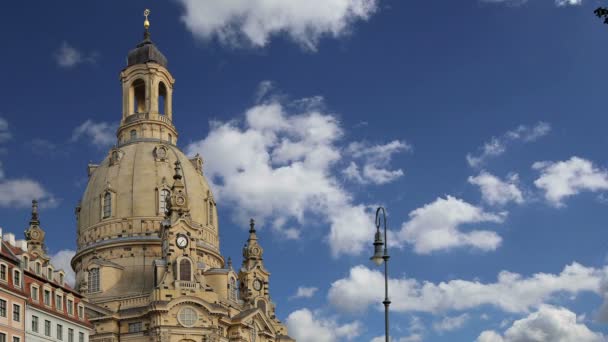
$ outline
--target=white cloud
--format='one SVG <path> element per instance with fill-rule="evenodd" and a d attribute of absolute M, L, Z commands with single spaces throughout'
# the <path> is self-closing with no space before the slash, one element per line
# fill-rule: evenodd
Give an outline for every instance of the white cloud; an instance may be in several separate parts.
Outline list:
<path fill-rule="evenodd" d="M 469 183 L 479 186 L 482 193 L 482 197 L 485 202 L 492 205 L 504 205 L 510 202 L 514 202 L 520 204 L 524 202 L 524 198 L 522 192 L 518 187 L 518 174 L 512 174 L 504 181 L 497 177 L 485 171 L 481 171 L 478 176 L 468 178 Z"/>
<path fill-rule="evenodd" d="M 394 342 L 422 342 L 424 337 L 420 334 L 413 334 L 406 337 L 396 338 L 398 339 L 392 338 L 394 337 L 389 336 L 391 341 Z M 385 342 L 385 335 L 384 335 L 373 338 L 370 342 Z"/>
<path fill-rule="evenodd" d="M 479 167 L 483 165 L 487 159 L 501 155 L 506 152 L 508 145 L 515 141 L 532 142 L 550 133 L 551 127 L 548 123 L 543 122 L 539 122 L 533 126 L 520 125 L 515 129 L 508 131 L 499 137 L 494 137 L 480 148 L 480 152 L 476 155 L 470 153 L 465 156 L 470 167 Z M 491 0 L 494 2 L 500 2 L 498 1 Z"/>
<path fill-rule="evenodd" d="M 509 313 L 526 313 L 542 304 L 553 299 L 559 294 L 565 293 L 573 295 L 583 292 L 602 293 L 601 282 L 606 276 L 607 270 L 588 267 L 575 263 L 566 266 L 559 274 L 537 273 L 527 277 L 508 271 L 501 271 L 495 282 L 489 283 L 457 279 L 439 283 L 423 282 L 406 277 L 389 280 L 390 297 L 392 302 L 391 309 L 397 312 L 424 312 L 435 313 L 453 311 L 461 311 L 486 305 L 492 306 Z M 333 306 L 343 312 L 354 313 L 364 313 L 371 305 L 381 309 L 384 295 L 384 277 L 381 272 L 361 265 L 351 268 L 349 276 L 333 282 L 328 294 L 328 299 Z"/>
<path fill-rule="evenodd" d="M 440 321 L 433 324 L 433 328 L 437 331 L 440 332 L 453 331 L 458 329 L 462 327 L 471 317 L 465 313 L 460 315 L 455 316 L 445 317 Z"/>
<path fill-rule="evenodd" d="M 82 137 L 86 137 L 92 139 L 91 143 L 99 147 L 106 147 L 116 143 L 116 137 L 115 133 L 117 125 L 113 123 L 101 122 L 97 123 L 89 119 L 74 129 L 71 140 L 76 141 Z"/>
<path fill-rule="evenodd" d="M 319 289 L 315 287 L 311 287 L 299 286 L 296 293 L 292 298 L 312 298 L 318 290 Z"/>
<path fill-rule="evenodd" d="M 528 0 L 481 0 L 479 1 L 490 3 L 503 3 L 510 6 L 519 6 L 528 2 Z M 582 4 L 582 0 L 555 0 L 554 2 L 556 6 L 560 7 L 565 6 L 571 6 L 580 5 Z"/>
<path fill-rule="evenodd" d="M 596 168 L 590 161 L 575 156 L 566 161 L 552 162 L 535 162 L 532 167 L 540 172 L 540 177 L 534 181 L 535 186 L 544 191 L 545 199 L 555 206 L 559 207 L 564 205 L 563 200 L 564 198 L 575 195 L 583 191 L 590 191 L 594 192 L 608 189 L 608 171 Z"/>
<path fill-rule="evenodd" d="M 334 342 L 342 339 L 351 340 L 359 336 L 363 326 L 357 321 L 345 324 L 338 324 L 335 319 L 323 317 L 319 312 L 312 312 L 307 309 L 301 309 L 291 313 L 287 318 L 286 323 L 291 336 L 299 342 Z"/>
<path fill-rule="evenodd" d="M 25 178 L 20 179 L 0 179 L 0 207 L 22 208 L 26 208 L 30 206 L 33 199 L 37 199 L 42 207 L 56 207 L 59 201 L 39 183 L 33 180 Z"/>
<path fill-rule="evenodd" d="M 363 142 L 356 142 L 352 143 L 346 148 L 346 152 L 364 165 L 361 171 L 356 161 L 352 161 L 343 172 L 346 178 L 361 184 L 385 184 L 391 182 L 404 175 L 403 169 L 391 170 L 387 168 L 391 161 L 393 155 L 403 151 L 411 151 L 412 146 L 403 141 L 395 140 L 386 144 L 371 145 Z"/>
<path fill-rule="evenodd" d="M 582 0 L 555 0 L 556 5 L 560 7 L 565 6 L 577 6 L 582 4 Z"/>
<path fill-rule="evenodd" d="M 97 58 L 98 57 L 96 53 L 85 54 L 80 51 L 66 42 L 64 41 L 57 51 L 53 54 L 56 62 L 60 67 L 67 68 L 75 67 L 76 65 L 84 63 L 88 63 L 92 64 L 96 62 Z"/>
<path fill-rule="evenodd" d="M 368 19 L 378 8 L 376 0 L 319 0 L 297 1 L 236 0 L 228 1 L 201 0 L 180 0 L 185 10 L 182 20 L 195 37 L 206 40 L 214 38 L 218 38 L 222 43 L 237 46 L 245 44 L 256 47 L 262 47 L 267 45 L 272 37 L 283 33 L 307 50 L 315 51 L 321 38 L 327 36 L 336 38 L 349 33 L 354 22 Z"/>
<path fill-rule="evenodd" d="M 62 269 L 65 273 L 65 280 L 70 286 L 74 286 L 75 280 L 75 274 L 71 266 L 71 259 L 75 256 L 75 251 L 71 250 L 60 250 L 60 251 L 51 256 L 51 262 L 55 269 L 56 270 L 60 270 Z"/>
<path fill-rule="evenodd" d="M 489 213 L 480 208 L 452 196 L 444 198 L 438 198 L 433 202 L 412 211 L 409 215 L 409 221 L 405 222 L 397 235 L 400 240 L 412 244 L 416 253 L 423 254 L 460 247 L 471 247 L 484 251 L 495 250 L 500 244 L 502 240 L 500 236 L 493 231 L 479 230 L 461 231 L 460 225 L 479 223 L 501 223 L 504 219 L 505 213 Z"/>
<path fill-rule="evenodd" d="M 213 122 L 208 136 L 202 140 L 193 142 L 184 149 L 189 156 L 199 153 L 206 158 L 205 174 L 215 190 L 217 199 L 235 208 L 234 219 L 239 223 L 254 215 L 260 223 L 266 222 L 271 229 L 284 237 L 287 228 L 291 238 L 299 238 L 301 228 L 324 222 L 329 223 L 328 243 L 334 256 L 345 254 L 357 255 L 367 248 L 374 232 L 373 216 L 368 205 L 355 203 L 352 195 L 339 181 L 336 169 L 339 162 L 348 161 L 341 153 L 343 130 L 335 116 L 325 111 L 322 97 L 307 98 L 287 103 L 271 96 L 266 102 L 259 103 L 246 111 L 244 121 Z"/>
<path fill-rule="evenodd" d="M 536 341 L 569 342 L 573 341 L 580 342 L 599 342 L 606 341 L 603 335 L 592 331 L 584 324 L 577 323 L 577 319 L 576 314 L 565 308 L 556 307 L 549 305 L 541 305 L 537 311 L 522 319 L 515 321 L 512 326 L 508 328 L 502 336 L 498 333 L 494 331 L 485 331 L 478 337 L 477 342 L 523 342 Z"/>
<path fill-rule="evenodd" d="M 11 133 L 10 133 L 8 124 L 7 120 L 1 117 L 0 118 L 0 143 L 6 142 L 8 140 L 12 137 Z"/>

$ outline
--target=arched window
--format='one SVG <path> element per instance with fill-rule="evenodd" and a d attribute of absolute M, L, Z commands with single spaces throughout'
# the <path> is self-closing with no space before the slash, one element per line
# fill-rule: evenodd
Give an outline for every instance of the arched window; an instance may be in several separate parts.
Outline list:
<path fill-rule="evenodd" d="M 236 301 L 238 298 L 238 291 L 237 282 L 235 278 L 231 278 L 230 280 L 229 289 L 229 299 Z"/>
<path fill-rule="evenodd" d="M 145 98 L 146 96 L 145 91 L 145 83 L 142 79 L 138 79 L 132 83 L 133 104 L 133 113 L 145 113 Z"/>
<path fill-rule="evenodd" d="M 167 90 L 163 82 L 160 82 L 158 88 L 158 113 L 162 115 L 166 114 L 168 112 L 167 109 Z"/>
<path fill-rule="evenodd" d="M 183 259 L 180 261 L 179 268 L 179 280 L 182 281 L 191 281 L 191 264 L 189 260 L 187 259 Z"/>
<path fill-rule="evenodd" d="M 257 307 L 263 312 L 266 312 L 266 302 L 263 300 L 259 300 L 257 303 Z"/>
<path fill-rule="evenodd" d="M 172 135 L 170 134 L 168 134 L 168 142 L 172 144 L 173 142 Z"/>
<path fill-rule="evenodd" d="M 89 270 L 88 279 L 88 287 L 89 293 L 93 293 L 101 291 L 100 290 L 100 283 L 99 270 L 98 268 L 94 268 Z"/>
<path fill-rule="evenodd" d="M 130 138 L 131 140 L 135 140 L 137 137 L 137 131 L 135 130 L 131 130 L 130 133 Z"/>
<path fill-rule="evenodd" d="M 106 192 L 103 199 L 103 218 L 108 218 L 111 216 L 112 206 L 112 196 L 110 192 Z"/>
<path fill-rule="evenodd" d="M 210 225 L 214 225 L 214 207 L 212 202 L 210 200 L 208 203 L 209 212 L 208 216 Z"/>
<path fill-rule="evenodd" d="M 166 189 L 162 189 L 160 192 L 159 197 L 159 212 L 162 214 L 166 214 L 167 206 L 167 201 L 169 201 L 170 191 Z"/>

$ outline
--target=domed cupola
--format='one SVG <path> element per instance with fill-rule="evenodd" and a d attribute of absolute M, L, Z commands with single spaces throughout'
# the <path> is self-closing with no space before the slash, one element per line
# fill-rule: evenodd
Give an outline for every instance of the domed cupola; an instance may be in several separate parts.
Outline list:
<path fill-rule="evenodd" d="M 153 62 L 158 64 L 166 68 L 168 62 L 166 58 L 153 43 L 150 38 L 150 34 L 149 29 L 150 24 L 147 18 L 149 14 L 148 9 L 144 14 L 146 17 L 144 24 L 145 29 L 144 34 L 144 40 L 137 45 L 135 49 L 131 50 L 128 55 L 127 61 L 127 65 L 130 66 L 137 64 L 144 64 L 149 62 Z"/>

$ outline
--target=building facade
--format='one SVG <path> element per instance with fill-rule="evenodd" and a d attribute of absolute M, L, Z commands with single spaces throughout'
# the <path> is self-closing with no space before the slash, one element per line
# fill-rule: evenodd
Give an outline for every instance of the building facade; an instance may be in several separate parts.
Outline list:
<path fill-rule="evenodd" d="M 40 226 L 36 202 L 34 200 L 32 208 L 32 218 L 29 226 L 25 233 L 25 247 L 20 250 L 19 257 L 23 266 L 23 286 L 25 294 L 25 341 L 32 342 L 62 341 L 69 342 L 88 342 L 92 327 L 86 318 L 82 296 L 67 284 L 64 270 L 56 269 L 52 264 L 44 246 L 45 232 Z"/>
<path fill-rule="evenodd" d="M 188 157 L 177 147 L 178 132 L 173 123 L 172 98 L 175 80 L 169 71 L 167 59 L 151 41 L 146 18 L 144 38 L 128 55 L 126 68 L 120 72 L 122 92 L 122 118 L 117 133 L 117 142 L 100 164 L 88 164 L 89 179 L 87 187 L 76 209 L 78 250 L 72 261 L 76 276 L 76 287 L 87 299 L 87 312 L 95 330 L 90 340 L 99 342 L 128 341 L 210 341 L 277 342 L 295 341 L 288 336 L 286 327 L 278 320 L 269 292 L 269 271 L 263 266 L 263 250 L 258 241 L 254 224 L 252 220 L 241 268 L 237 270 L 221 255 L 217 209 L 212 190 L 203 174 L 203 161 L 200 156 Z"/>
<path fill-rule="evenodd" d="M 0 342 L 22 342 L 25 338 L 24 322 L 25 318 L 26 298 L 23 281 L 23 269 L 19 255 L 27 250 L 25 241 L 16 241 L 13 234 L 3 234 L 0 228 L 0 236 L 1 240 L 0 247 Z"/>

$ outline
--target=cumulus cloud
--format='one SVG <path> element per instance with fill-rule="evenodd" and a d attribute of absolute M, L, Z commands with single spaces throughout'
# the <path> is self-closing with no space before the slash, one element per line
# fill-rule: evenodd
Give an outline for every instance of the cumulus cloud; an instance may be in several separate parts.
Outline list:
<path fill-rule="evenodd" d="M 318 290 L 319 289 L 315 287 L 311 287 L 299 286 L 297 290 L 295 295 L 294 295 L 290 298 L 312 298 Z"/>
<path fill-rule="evenodd" d="M 0 143 L 2 143 L 8 141 L 12 136 L 9 130 L 9 128 L 7 120 L 1 117 L 0 118 Z"/>
<path fill-rule="evenodd" d="M 89 119 L 74 129 L 71 139 L 73 142 L 85 137 L 91 139 L 93 144 L 99 147 L 107 147 L 116 143 L 116 139 L 115 132 L 118 125 L 114 123 L 100 122 L 95 122 Z"/>
<path fill-rule="evenodd" d="M 583 292 L 602 294 L 601 282 L 606 276 L 607 270 L 587 267 L 577 263 L 568 264 L 559 274 L 537 273 L 527 277 L 508 271 L 500 271 L 495 282 L 484 283 L 477 280 L 472 281 L 457 279 L 439 283 L 423 282 L 406 277 L 388 280 L 391 291 L 391 309 L 397 312 L 420 312 L 437 313 L 453 311 L 462 311 L 482 306 L 488 305 L 509 313 L 526 313 L 553 299 L 560 294 L 576 295 Z M 359 265 L 351 269 L 348 276 L 332 283 L 328 296 L 330 303 L 338 310 L 349 313 L 363 313 L 372 305 L 382 310 L 384 278 L 382 272 Z"/>
<path fill-rule="evenodd" d="M 524 198 L 522 192 L 518 186 L 518 174 L 510 174 L 505 181 L 485 171 L 481 171 L 478 176 L 468 178 L 468 182 L 479 187 L 481 191 L 483 200 L 490 205 L 505 205 L 510 202 L 514 202 L 520 204 L 524 202 Z"/>
<path fill-rule="evenodd" d="M 588 191 L 595 192 L 608 189 L 608 171 L 594 166 L 591 161 L 575 156 L 565 161 L 551 162 L 546 161 L 534 163 L 532 168 L 540 172 L 539 178 L 534 181 L 535 186 L 543 191 L 545 199 L 554 206 L 559 207 L 564 206 L 563 199 L 577 194 L 583 191 Z"/>
<path fill-rule="evenodd" d="M 465 324 L 471 317 L 465 313 L 460 315 L 454 316 L 444 317 L 441 321 L 433 323 L 433 328 L 440 333 L 443 332 L 453 331 L 458 329 L 465 325 Z"/>
<path fill-rule="evenodd" d="M 604 337 L 601 333 L 592 331 L 585 325 L 577 322 L 577 317 L 575 313 L 565 308 L 557 307 L 549 305 L 541 305 L 537 311 L 522 319 L 515 321 L 512 326 L 507 329 L 503 335 L 493 331 L 486 331 L 482 332 L 476 341 L 479 342 L 521 342 L 538 341 L 569 342 L 573 341 L 582 342 L 601 342 L 606 341 Z"/>
<path fill-rule="evenodd" d="M 0 179 L 0 207 L 21 208 L 26 208 L 30 206 L 33 199 L 37 199 L 40 203 L 41 207 L 54 207 L 58 205 L 58 200 L 38 182 L 27 178 L 21 178 L 19 179 Z"/>
<path fill-rule="evenodd" d="M 92 64 L 96 62 L 98 55 L 95 53 L 86 54 L 64 41 L 54 54 L 54 58 L 58 66 L 65 68 L 71 68 L 84 63 Z"/>
<path fill-rule="evenodd" d="M 338 324 L 335 319 L 324 317 L 318 312 L 313 312 L 307 309 L 301 309 L 291 313 L 287 318 L 286 323 L 291 336 L 300 342 L 334 342 L 341 339 L 352 340 L 360 335 L 363 326 L 357 321 L 344 324 Z"/>
<path fill-rule="evenodd" d="M 392 170 L 387 168 L 394 154 L 405 151 L 411 151 L 412 146 L 403 141 L 395 140 L 386 144 L 371 145 L 364 142 L 353 142 L 347 147 L 345 152 L 353 156 L 356 161 L 351 161 L 348 167 L 342 170 L 347 179 L 354 181 L 361 184 L 383 184 L 391 182 L 404 175 L 403 169 L 398 169 Z M 363 164 L 361 169 L 358 163 Z"/>
<path fill-rule="evenodd" d="M 291 1 L 241 0 L 226 1 L 204 0 L 179 0 L 184 8 L 184 13 L 181 19 L 195 37 L 205 40 L 217 38 L 220 42 L 234 46 L 247 45 L 257 47 L 262 47 L 267 45 L 272 37 L 280 34 L 284 34 L 304 48 L 311 51 L 315 51 L 320 39 L 325 36 L 337 38 L 350 32 L 355 22 L 368 20 L 378 10 L 377 0 L 325 0 Z"/>
<path fill-rule="evenodd" d="M 267 100 L 256 104 L 245 112 L 244 119 L 225 122 L 213 122 L 208 136 L 202 140 L 193 142 L 184 149 L 189 156 L 199 153 L 206 158 L 205 174 L 212 183 L 219 201 L 232 205 L 235 209 L 233 218 L 238 222 L 242 222 L 252 215 L 283 236 L 299 237 L 301 228 L 323 222 L 329 223 L 328 242 L 334 255 L 349 254 L 359 254 L 368 244 L 374 230 L 373 217 L 368 204 L 356 203 L 352 195 L 339 181 L 337 167 L 348 160 L 341 152 L 344 148 L 342 140 L 343 130 L 335 115 L 325 110 L 322 97 L 307 98 L 285 103 L 278 97 L 266 96 Z"/>
<path fill-rule="evenodd" d="M 61 250 L 51 256 L 51 262 L 55 268 L 55 270 L 63 270 L 65 273 L 65 279 L 68 284 L 73 287 L 75 283 L 75 274 L 71 266 L 71 259 L 75 256 L 75 251 L 71 250 Z"/>
<path fill-rule="evenodd" d="M 516 128 L 505 133 L 499 137 L 494 137 L 488 142 L 484 143 L 477 154 L 469 153 L 466 157 L 469 166 L 477 168 L 483 165 L 487 159 L 501 155 L 506 152 L 508 146 L 514 142 L 518 141 L 526 143 L 535 141 L 549 133 L 552 127 L 547 123 L 543 122 L 540 122 L 533 126 L 520 125 Z"/>
<path fill-rule="evenodd" d="M 446 196 L 446 198 L 438 198 L 434 201 L 410 212 L 408 221 L 404 223 L 397 235 L 398 239 L 413 245 L 415 252 L 419 254 L 427 254 L 435 251 L 444 250 L 460 247 L 470 247 L 484 251 L 495 250 L 500 244 L 502 240 L 498 234 L 492 231 L 484 230 L 476 230 L 462 231 L 461 226 L 467 224 L 490 223 L 501 223 L 504 219 L 505 213 L 489 213 L 480 208 L 452 196 Z"/>

